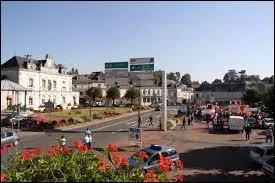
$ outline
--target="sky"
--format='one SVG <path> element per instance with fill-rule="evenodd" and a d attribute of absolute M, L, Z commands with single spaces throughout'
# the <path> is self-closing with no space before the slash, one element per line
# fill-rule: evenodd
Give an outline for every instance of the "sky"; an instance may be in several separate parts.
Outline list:
<path fill-rule="evenodd" d="M 14 56 L 23 56 L 30 53 L 34 59 L 44 59 L 47 53 L 52 55 L 55 63 L 77 68 L 80 73 L 90 73 L 96 71 L 104 71 L 104 62 L 118 62 L 127 61 L 131 58 L 144 57 L 155 57 L 155 70 L 164 69 L 168 72 L 178 72 L 182 74 L 189 73 L 192 81 L 206 81 L 211 82 L 215 79 L 223 79 L 224 74 L 230 69 L 246 70 L 248 74 L 259 74 L 260 78 L 269 77 L 274 74 L 274 2 L 248 2 L 185 2 L 170 2 L 166 1 L 152 2 L 110 2 L 106 1 L 100 2 L 85 1 L 81 2 L 72 1 L 64 2 L 11 2 L 1 1 L 1 64 Z"/>

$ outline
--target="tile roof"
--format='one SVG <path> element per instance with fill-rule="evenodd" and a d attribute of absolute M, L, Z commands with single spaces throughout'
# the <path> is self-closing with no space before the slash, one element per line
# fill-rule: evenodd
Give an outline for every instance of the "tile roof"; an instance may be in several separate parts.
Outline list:
<path fill-rule="evenodd" d="M 13 57 L 1 65 L 1 68 L 14 68 L 12 67 L 19 68 L 26 68 L 26 67 L 25 63 L 29 60 L 25 57 L 15 56 Z M 41 63 L 44 66 L 46 62 L 46 60 L 31 60 L 36 64 L 37 68 Z"/>

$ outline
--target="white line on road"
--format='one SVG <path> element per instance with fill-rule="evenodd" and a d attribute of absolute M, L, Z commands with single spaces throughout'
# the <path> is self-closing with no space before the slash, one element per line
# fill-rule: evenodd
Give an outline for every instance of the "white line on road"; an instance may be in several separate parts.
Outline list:
<path fill-rule="evenodd" d="M 124 121 L 123 121 L 109 125 L 104 126 L 90 131 L 93 131 L 91 132 L 95 131 L 106 128 L 117 125 L 123 123 L 128 122 L 126 121 L 131 121 L 134 119 L 129 119 Z"/>
<path fill-rule="evenodd" d="M 127 129 L 119 129 L 118 131 L 114 132 L 111 133 L 114 134 L 120 131 L 125 130 Z"/>
<path fill-rule="evenodd" d="M 136 126 L 138 124 L 136 123 L 134 124 L 130 126 Z"/>
<path fill-rule="evenodd" d="M 146 123 L 144 124 L 142 125 L 144 126 L 148 124 L 150 123 Z"/>
<path fill-rule="evenodd" d="M 128 124 L 132 124 L 137 122 L 135 121 L 131 122 L 126 123 Z"/>

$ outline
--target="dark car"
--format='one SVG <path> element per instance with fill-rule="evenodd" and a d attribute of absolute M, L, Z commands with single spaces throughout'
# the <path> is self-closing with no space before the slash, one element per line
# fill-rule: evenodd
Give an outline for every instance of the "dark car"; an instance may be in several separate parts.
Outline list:
<path fill-rule="evenodd" d="M 251 128 L 261 128 L 261 124 L 256 120 L 258 119 L 252 118 L 248 118 L 247 117 L 246 122 Z"/>

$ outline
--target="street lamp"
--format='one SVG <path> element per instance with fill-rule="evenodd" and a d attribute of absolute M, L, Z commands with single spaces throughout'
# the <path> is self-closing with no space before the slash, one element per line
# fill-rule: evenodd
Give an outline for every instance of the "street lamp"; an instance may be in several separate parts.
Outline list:
<path fill-rule="evenodd" d="M 139 99 L 138 113 L 138 128 L 141 128 L 141 120 L 140 113 L 141 99 L 141 92 L 140 87 L 141 89 L 140 80 L 141 79 L 135 78 L 139 80 L 139 84 L 137 85 L 134 85 L 134 84 L 133 80 L 132 80 L 129 82 L 130 86 L 134 86 L 139 88 L 139 98 L 138 101 Z"/>

